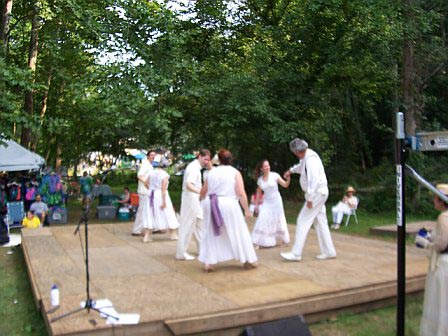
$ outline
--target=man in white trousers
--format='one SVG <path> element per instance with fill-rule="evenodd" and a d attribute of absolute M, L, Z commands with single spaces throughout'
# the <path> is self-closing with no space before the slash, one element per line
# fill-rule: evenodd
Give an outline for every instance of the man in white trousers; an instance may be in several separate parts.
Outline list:
<path fill-rule="evenodd" d="M 144 221 L 147 220 L 149 204 L 148 193 L 149 195 L 149 176 L 154 169 L 152 163 L 155 157 L 156 152 L 152 150 L 148 150 L 147 155 L 147 160 L 144 160 L 137 174 L 138 184 L 137 192 L 139 196 L 139 204 L 135 220 L 132 231 L 132 235 L 141 235 L 144 228 Z"/>
<path fill-rule="evenodd" d="M 288 261 L 300 261 L 302 257 L 302 253 L 308 232 L 313 224 L 316 232 L 321 253 L 316 258 L 322 260 L 336 258 L 336 252 L 332 240 L 327 220 L 325 204 L 328 198 L 329 193 L 326 176 L 322 162 L 320 158 L 316 152 L 308 148 L 307 142 L 301 139 L 296 138 L 290 142 L 290 149 L 293 154 L 300 159 L 300 163 L 289 169 L 284 175 L 285 179 L 289 177 L 291 173 L 295 173 L 300 174 L 300 184 L 301 188 L 305 194 L 305 202 L 298 216 L 296 226 L 296 236 L 294 245 L 292 251 L 281 253 L 281 256 Z"/>
<path fill-rule="evenodd" d="M 178 234 L 179 238 L 178 239 L 176 255 L 176 259 L 181 260 L 193 260 L 196 258 L 187 252 L 189 246 L 193 235 L 194 234 L 199 250 L 199 245 L 203 234 L 202 222 L 203 216 L 199 196 L 202 186 L 201 169 L 208 167 L 210 159 L 210 152 L 205 149 L 201 149 L 196 159 L 191 162 L 186 168 L 183 179 L 181 200 L 180 217 L 180 224 Z"/>

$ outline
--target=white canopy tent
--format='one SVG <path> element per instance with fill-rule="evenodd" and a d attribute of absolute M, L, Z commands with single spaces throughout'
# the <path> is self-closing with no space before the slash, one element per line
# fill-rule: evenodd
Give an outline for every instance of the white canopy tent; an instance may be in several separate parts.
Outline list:
<path fill-rule="evenodd" d="M 0 143 L 0 171 L 14 171 L 33 170 L 37 170 L 41 168 L 45 163 L 45 159 L 39 155 L 28 150 L 12 140 L 8 140 L 4 139 L 1 139 L 3 143 Z"/>

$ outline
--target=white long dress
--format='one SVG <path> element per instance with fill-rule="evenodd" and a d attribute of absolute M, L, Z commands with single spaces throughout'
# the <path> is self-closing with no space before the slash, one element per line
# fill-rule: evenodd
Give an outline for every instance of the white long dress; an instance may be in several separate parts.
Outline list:
<path fill-rule="evenodd" d="M 200 190 L 202 186 L 201 175 L 201 170 L 202 168 L 200 162 L 196 159 L 188 165 L 184 174 L 182 186 L 180 217 L 179 237 L 177 245 L 176 258 L 183 259 L 188 249 L 193 236 L 194 236 L 199 248 L 199 244 L 202 238 L 203 233 L 202 224 L 202 206 L 201 206 L 198 193 L 188 190 L 187 183 L 191 183 Z"/>
<path fill-rule="evenodd" d="M 162 169 L 158 168 L 153 171 L 150 177 L 150 185 L 149 202 L 150 206 L 149 214 L 150 218 L 149 222 L 152 223 L 152 229 L 157 230 L 176 229 L 180 226 L 174 210 L 169 194 L 168 189 L 166 192 L 166 206 L 163 210 L 161 207 L 163 203 L 162 198 L 162 183 L 165 178 L 170 176 Z M 153 198 L 153 201 L 150 200 Z"/>
<path fill-rule="evenodd" d="M 420 328 L 420 336 L 444 336 L 448 335 L 448 244 L 448 211 L 440 213 L 435 227 L 431 234 L 433 238 L 434 245 L 430 249 L 430 263 L 426 281 L 422 316 Z"/>
<path fill-rule="evenodd" d="M 204 219 L 203 218 L 204 234 L 200 247 L 199 261 L 206 264 L 213 265 L 219 262 L 235 259 L 243 263 L 253 263 L 257 261 L 257 257 L 252 243 L 250 234 L 242 211 L 237 198 L 235 190 L 237 170 L 231 166 L 223 165 L 212 169 L 209 173 L 207 181 L 208 185 L 208 194 L 202 203 Z M 209 195 L 216 194 L 218 197 L 219 207 L 224 223 L 219 236 L 215 235 L 212 224 L 210 200 Z"/>
<path fill-rule="evenodd" d="M 136 217 L 133 225 L 132 232 L 134 234 L 140 234 L 144 228 L 150 228 L 152 225 L 152 223 L 148 222 L 149 218 L 149 206 L 148 199 L 149 189 L 147 189 L 143 182 L 139 178 L 138 183 L 138 187 L 137 191 L 139 196 L 139 205 L 137 211 Z M 139 170 L 138 176 L 143 178 L 145 180 L 149 179 L 153 171 L 153 167 L 149 161 L 145 160 Z"/>
<path fill-rule="evenodd" d="M 278 180 L 280 177 L 279 173 L 270 172 L 266 181 L 265 182 L 261 176 L 256 183 L 264 191 L 263 206 L 259 210 L 259 214 L 252 233 L 252 240 L 254 244 L 265 247 L 271 247 L 277 245 L 277 240 L 281 241 L 285 244 L 289 243 L 290 239 L 281 196 L 278 189 Z"/>

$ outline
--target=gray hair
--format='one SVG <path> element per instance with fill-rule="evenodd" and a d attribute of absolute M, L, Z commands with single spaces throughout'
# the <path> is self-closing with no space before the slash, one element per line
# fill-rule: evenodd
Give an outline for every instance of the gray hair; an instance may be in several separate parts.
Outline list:
<path fill-rule="evenodd" d="M 159 167 L 164 168 L 168 167 L 170 164 L 169 160 L 165 158 L 164 159 L 163 157 L 159 163 Z"/>
<path fill-rule="evenodd" d="M 290 151 L 294 153 L 297 152 L 301 152 L 305 151 L 308 147 L 308 143 L 304 140 L 297 138 L 296 138 L 292 140 L 289 145 Z"/>

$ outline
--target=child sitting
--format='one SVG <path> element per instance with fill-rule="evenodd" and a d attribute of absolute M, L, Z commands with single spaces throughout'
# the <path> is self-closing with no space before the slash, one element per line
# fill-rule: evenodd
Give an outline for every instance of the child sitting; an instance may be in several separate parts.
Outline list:
<path fill-rule="evenodd" d="M 26 214 L 26 217 L 23 219 L 22 224 L 24 227 L 33 229 L 38 228 L 42 225 L 41 224 L 40 219 L 36 216 L 34 215 L 34 211 L 30 210 L 28 210 Z"/>

